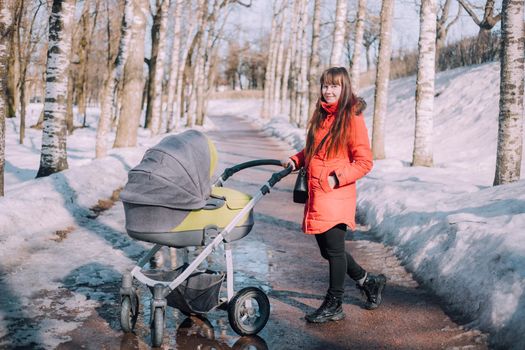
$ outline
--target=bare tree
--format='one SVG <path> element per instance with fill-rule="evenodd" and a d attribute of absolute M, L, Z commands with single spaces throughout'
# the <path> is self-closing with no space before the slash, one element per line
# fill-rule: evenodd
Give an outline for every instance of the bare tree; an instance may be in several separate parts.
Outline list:
<path fill-rule="evenodd" d="M 147 82 L 147 99 L 146 106 L 145 123 L 144 127 L 150 129 L 154 136 L 157 132 L 155 122 L 158 122 L 159 115 L 158 115 L 160 107 L 154 105 L 161 94 L 161 86 L 163 69 L 163 60 L 166 32 L 166 27 L 168 4 L 168 0 L 156 0 L 156 12 L 153 18 L 153 24 L 151 28 L 151 44 L 152 42 L 151 55 L 149 61 L 149 78 Z M 153 119 L 156 119 L 154 123 Z"/>
<path fill-rule="evenodd" d="M 289 96 L 289 104 L 288 108 L 289 120 L 291 124 L 299 125 L 299 114 L 297 110 L 298 104 L 297 104 L 299 85 L 300 59 L 300 55 L 302 43 L 301 39 L 303 32 L 300 26 L 302 22 L 303 0 L 298 0 L 294 2 L 291 26 L 290 43 L 285 66 L 285 71 L 283 77 L 283 81 L 287 81 L 288 92 Z"/>
<path fill-rule="evenodd" d="M 523 142 L 522 138 L 523 116 L 524 78 L 524 52 L 525 48 L 524 41 L 524 5 L 522 0 L 503 0 L 502 13 L 502 37 L 500 79 L 499 121 L 497 155 L 494 185 L 504 184 L 520 180 L 520 174 Z"/>
<path fill-rule="evenodd" d="M 160 23 L 158 37 L 158 51 L 155 60 L 155 65 L 154 84 L 152 94 L 152 99 L 150 103 L 152 102 L 151 115 L 151 124 L 150 126 L 152 135 L 156 135 L 159 133 L 162 122 L 162 97 L 163 95 L 162 90 L 164 74 L 164 69 L 166 58 L 166 46 L 167 28 L 169 4 L 169 0 L 163 0 L 157 11 L 160 12 Z"/>
<path fill-rule="evenodd" d="M 205 103 L 204 93 L 206 81 L 205 73 L 205 69 L 208 44 L 219 9 L 220 4 L 218 0 L 214 0 L 213 7 L 210 14 L 207 10 L 204 12 L 205 16 L 202 26 L 203 33 L 200 40 L 197 55 L 193 85 L 197 88 L 195 89 L 196 95 L 195 117 L 196 125 L 202 126 L 204 123 L 204 101 Z"/>
<path fill-rule="evenodd" d="M 264 120 L 272 116 L 273 101 L 272 101 L 274 94 L 273 90 L 275 87 L 274 78 L 275 80 L 275 68 L 277 56 L 278 37 L 279 25 L 278 21 L 279 15 L 279 7 L 276 0 L 273 4 L 273 12 L 270 35 L 270 44 L 266 69 L 264 95 L 261 115 Z"/>
<path fill-rule="evenodd" d="M 364 27 L 366 15 L 366 0 L 358 0 L 358 7 L 356 19 L 356 24 L 354 42 L 354 49 L 352 57 L 351 78 L 351 82 L 352 90 L 357 93 L 359 89 L 360 62 L 361 58 L 361 48 L 363 43 L 363 39 Z"/>
<path fill-rule="evenodd" d="M 457 0 L 460 4 L 470 16 L 473 20 L 480 28 L 479 37 L 483 40 L 484 38 L 490 31 L 501 19 L 501 13 L 494 15 L 494 8 L 495 0 L 486 0 L 484 11 L 482 19 L 479 19 L 472 7 L 466 0 Z"/>
<path fill-rule="evenodd" d="M 372 148 L 374 159 L 385 159 L 385 126 L 386 110 L 388 98 L 388 91 L 391 51 L 391 35 L 394 3 L 393 0 L 383 0 L 380 17 L 381 18 L 379 50 L 376 71 L 375 93 L 374 100 L 373 132 L 372 135 Z"/>
<path fill-rule="evenodd" d="M 288 6 L 288 2 L 284 2 L 282 12 L 281 18 L 279 22 L 279 27 L 277 36 L 278 38 L 276 43 L 277 47 L 275 75 L 274 83 L 272 101 L 273 99 L 273 107 L 272 109 L 274 113 L 278 113 L 281 109 L 281 101 L 280 97 L 281 91 L 281 87 L 283 76 L 284 54 L 284 48 L 286 33 L 286 27 L 287 27 L 289 11 L 287 10 Z"/>
<path fill-rule="evenodd" d="M 35 21 L 41 8 L 44 3 L 40 2 L 32 9 L 26 1 L 23 0 L 17 3 L 18 7 L 16 13 L 16 46 L 19 70 L 17 88 L 19 94 L 20 114 L 19 139 L 20 144 L 24 143 L 26 124 L 26 109 L 27 99 L 26 94 L 27 72 L 33 55 L 39 43 L 38 39 L 33 37 L 35 25 Z"/>
<path fill-rule="evenodd" d="M 100 105 L 101 110 L 98 122 L 96 141 L 96 158 L 104 157 L 107 153 L 107 143 L 106 136 L 109 131 L 112 119 L 112 113 L 115 100 L 115 91 L 117 86 L 121 80 L 123 73 L 126 60 L 129 53 L 131 37 L 131 31 L 130 27 L 133 20 L 134 13 L 132 0 L 125 0 L 120 29 L 120 37 L 117 55 L 113 61 L 108 56 L 108 66 L 107 75 L 104 82 L 100 98 L 101 102 Z M 110 42 L 109 31 L 110 19 L 108 11 L 108 21 L 107 25 L 108 31 L 108 43 Z M 107 10 L 110 8 L 106 7 Z"/>
<path fill-rule="evenodd" d="M 370 55 L 370 50 L 372 46 L 376 43 L 380 33 L 380 22 L 379 17 L 374 15 L 375 16 L 369 16 L 365 22 L 365 26 L 363 36 L 363 46 L 365 47 L 365 51 L 367 67 L 367 71 L 371 70 L 372 62 Z"/>
<path fill-rule="evenodd" d="M 123 84 L 121 96 L 122 103 L 119 115 L 118 127 L 114 144 L 114 148 L 123 147 L 132 147 L 136 145 L 137 139 L 137 135 L 142 109 L 142 95 L 144 88 L 144 47 L 146 27 L 146 14 L 148 10 L 148 3 L 141 0 L 132 0 L 133 8 L 133 18 L 130 25 L 131 37 L 129 45 L 134 48 L 129 53 L 124 67 Z"/>
<path fill-rule="evenodd" d="M 12 0 L 0 0 L 0 196 L 4 196 L 4 178 L 5 156 L 5 119 L 8 105 L 6 93 L 8 56 L 10 51 L 9 48 L 12 38 L 12 26 L 13 22 L 11 10 L 13 4 Z"/>
<path fill-rule="evenodd" d="M 185 63 L 184 79 L 187 84 L 186 87 L 186 95 L 185 100 L 187 103 L 183 112 L 186 111 L 186 127 L 192 127 L 195 125 L 196 109 L 197 105 L 195 97 L 197 87 L 195 83 L 197 76 L 199 73 L 199 56 L 198 54 L 201 43 L 205 34 L 205 23 L 207 19 L 208 11 L 207 0 L 200 0 L 198 3 L 198 11 L 195 16 L 198 18 L 197 31 L 190 46 Z"/>
<path fill-rule="evenodd" d="M 100 9 L 100 0 L 94 0 L 88 1 L 86 0 L 89 5 L 94 1 L 94 9 L 91 13 L 91 6 L 88 7 L 88 12 L 86 16 L 82 18 L 81 29 L 82 27 L 79 48 L 79 54 L 78 77 L 75 92 L 77 97 L 78 109 L 79 114 L 83 116 L 82 126 L 86 127 L 86 111 L 87 99 L 88 77 L 88 71 L 90 60 L 89 61 L 91 49 L 93 42 L 94 34 Z"/>
<path fill-rule="evenodd" d="M 306 126 L 306 123 L 309 118 L 307 113 L 309 109 L 308 100 L 308 77 L 307 73 L 308 69 L 308 55 L 307 32 L 308 17 L 307 4 L 307 0 L 302 0 L 301 6 L 299 26 L 300 30 L 300 36 L 299 49 L 297 53 L 297 62 L 299 63 L 298 82 L 297 87 L 296 114 L 295 120 L 297 120 L 298 126 L 302 128 Z"/>
<path fill-rule="evenodd" d="M 290 99 L 292 99 L 292 91 L 294 91 L 295 64 L 293 62 L 295 56 L 299 18 L 299 1 L 294 1 L 294 5 L 291 13 L 290 24 L 290 30 L 288 46 L 285 62 L 283 70 L 283 75 L 281 87 L 281 113 L 284 113 L 284 107 L 288 98 L 288 93 L 290 89 Z M 289 118 L 291 124 L 295 122 L 290 111 Z M 289 110 L 290 110 L 293 102 L 290 101 Z"/>
<path fill-rule="evenodd" d="M 314 0 L 314 8 L 312 22 L 312 37 L 310 59 L 308 74 L 309 94 L 309 103 L 308 118 L 311 118 L 315 109 L 320 90 L 319 84 L 318 84 L 320 72 L 319 40 L 320 36 L 320 32 L 321 0 Z"/>
<path fill-rule="evenodd" d="M 183 0 L 175 0 L 173 6 L 175 7 L 174 12 L 174 28 L 173 39 L 170 68 L 169 72 L 168 89 L 167 112 L 167 122 L 166 131 L 168 132 L 172 130 L 174 125 L 177 104 L 175 99 L 176 95 L 179 67 L 181 65 L 179 55 L 180 55 L 181 41 L 181 25 Z"/>
<path fill-rule="evenodd" d="M 18 103 L 17 85 L 19 68 L 19 61 L 17 49 L 18 45 L 17 41 L 19 36 L 13 34 L 10 41 L 8 58 L 6 92 L 7 103 L 6 108 L 6 118 L 12 118 L 16 117 L 16 114 Z M 13 1 L 10 6 L 10 11 L 12 11 L 11 17 L 14 25 L 17 18 L 19 18 L 22 7 L 20 3 Z"/>
<path fill-rule="evenodd" d="M 458 10 L 456 16 L 450 20 L 449 13 L 451 4 L 453 0 L 445 0 L 445 2 L 440 4 L 438 10 L 437 20 L 436 35 L 436 55 L 437 57 L 440 48 L 444 47 L 447 35 L 450 28 L 458 21 L 461 14 L 461 6 L 458 6 Z"/>
<path fill-rule="evenodd" d="M 343 66 L 343 52 L 345 33 L 347 14 L 347 0 L 337 0 L 335 19 L 335 26 L 333 36 L 332 48 L 330 58 L 330 66 Z"/>
<path fill-rule="evenodd" d="M 44 109 L 44 117 L 40 166 L 36 177 L 47 176 L 68 168 L 66 144 L 66 107 L 69 61 L 69 56 L 71 48 L 71 29 L 75 8 L 76 0 L 54 0 L 49 21 L 49 39 L 46 72 L 46 91 Z"/>
<path fill-rule="evenodd" d="M 418 63 L 416 89 L 415 128 L 415 133 L 412 166 L 425 166 L 429 167 L 433 165 L 433 151 L 432 147 L 433 125 L 434 97 L 435 63 L 436 31 L 436 5 L 435 0 L 422 0 L 420 10 L 420 30 L 418 48 Z"/>
<path fill-rule="evenodd" d="M 181 60 L 178 68 L 177 77 L 177 86 L 176 90 L 175 103 L 178 108 L 179 116 L 175 118 L 175 128 L 177 125 L 177 121 L 185 116 L 185 98 L 184 83 L 187 79 L 188 73 L 191 67 L 191 58 L 193 54 L 193 51 L 197 41 L 197 37 L 198 29 L 196 33 L 194 32 L 198 24 L 198 21 L 193 20 L 189 22 L 188 28 L 186 31 L 186 40 L 184 43 L 181 55 Z M 185 10 L 191 14 L 194 11 L 190 8 L 184 7 Z M 200 5 L 197 9 L 197 18 L 202 18 L 198 14 L 201 8 Z"/>

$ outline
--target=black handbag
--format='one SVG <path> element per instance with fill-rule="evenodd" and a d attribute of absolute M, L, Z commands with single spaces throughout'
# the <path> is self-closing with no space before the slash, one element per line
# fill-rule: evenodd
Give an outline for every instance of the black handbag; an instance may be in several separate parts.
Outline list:
<path fill-rule="evenodd" d="M 307 175 L 305 168 L 301 168 L 298 173 L 293 192 L 293 202 L 302 204 L 306 203 L 307 198 L 308 198 Z"/>
<path fill-rule="evenodd" d="M 293 202 L 302 204 L 306 203 L 308 196 L 307 172 L 304 168 L 303 168 L 301 168 L 298 173 L 293 192 Z M 318 146 L 315 153 L 321 148 L 328 137 L 329 133 L 327 133 Z"/>

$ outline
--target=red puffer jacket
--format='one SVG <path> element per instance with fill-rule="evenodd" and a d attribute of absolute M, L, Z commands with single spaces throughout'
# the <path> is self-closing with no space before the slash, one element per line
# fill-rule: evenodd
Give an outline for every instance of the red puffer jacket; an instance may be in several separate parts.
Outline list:
<path fill-rule="evenodd" d="M 304 166 L 307 170 L 307 179 L 309 196 L 305 205 L 303 223 L 303 231 L 308 234 L 316 234 L 323 233 L 342 222 L 354 230 L 355 226 L 356 198 L 356 181 L 368 173 L 372 168 L 373 164 L 367 129 L 363 115 L 359 114 L 350 118 L 350 129 L 347 148 L 338 150 L 334 156 L 328 158 L 326 154 L 326 140 L 318 153 L 305 165 L 305 149 L 291 157 L 299 169 Z M 314 147 L 317 147 L 328 132 L 334 120 L 334 114 L 329 114 L 314 136 Z M 329 186 L 328 175 L 336 175 L 339 184 L 333 189 Z"/>

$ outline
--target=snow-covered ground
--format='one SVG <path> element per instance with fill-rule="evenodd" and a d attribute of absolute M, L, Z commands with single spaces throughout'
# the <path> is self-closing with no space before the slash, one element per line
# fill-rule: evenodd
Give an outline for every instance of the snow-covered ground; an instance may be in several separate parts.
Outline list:
<path fill-rule="evenodd" d="M 360 221 L 371 226 L 373 232 L 385 242 L 395 247 L 397 254 L 418 279 L 450 303 L 451 307 L 460 311 L 476 326 L 493 334 L 492 341 L 504 348 L 525 348 L 525 241 L 525 181 L 495 188 L 490 186 L 494 175 L 497 131 L 499 81 L 499 64 L 493 63 L 439 73 L 436 87 L 434 155 L 435 168 L 410 168 L 414 123 L 414 77 L 391 81 L 386 129 L 386 150 L 388 159 L 376 162 L 373 171 L 359 183 L 358 214 Z M 28 129 L 25 144 L 18 145 L 16 120 L 7 120 L 6 171 L 6 196 L 0 199 L 0 348 L 12 340 L 7 336 L 13 328 L 28 329 L 27 337 L 16 340 L 19 345 L 34 343 L 52 347 L 64 340 L 56 336 L 74 328 L 87 317 L 86 311 L 102 299 L 89 293 L 90 288 L 115 279 L 119 272 L 128 268 L 144 248 L 128 239 L 118 229 L 123 226 L 120 203 L 98 220 L 90 220 L 91 208 L 102 198 L 109 198 L 113 191 L 125 183 L 127 171 L 139 161 L 147 147 L 157 142 L 162 136 L 152 139 L 144 129 L 139 132 L 139 147 L 112 150 L 107 158 L 93 161 L 97 110 L 92 109 L 88 117 L 89 128 L 79 129 L 67 139 L 70 170 L 42 179 L 33 180 L 39 165 L 40 131 Z M 219 100 L 210 102 L 209 108 L 224 113 L 235 113 L 252 119 L 271 135 L 284 139 L 298 149 L 304 144 L 304 132 L 288 125 L 284 116 L 277 117 L 265 123 L 258 120 L 260 100 Z M 370 130 L 372 123 L 373 88 L 365 88 L 362 93 L 369 105 L 365 114 Z M 37 107 L 31 107 L 28 124 L 35 123 L 39 111 Z M 72 314 L 72 319 L 65 323 L 52 313 Z M 60 234 L 75 234 L 75 239 L 60 240 Z M 56 233 L 69 227 L 77 227 L 71 233 Z M 18 322 L 36 317 L 38 324 Z M 83 286 L 72 293 L 68 285 Z M 29 332 L 36 326 L 40 332 Z"/>
<path fill-rule="evenodd" d="M 525 229 L 525 179 L 510 185 L 491 187 L 495 171 L 499 101 L 499 63 L 491 63 L 478 66 L 455 69 L 438 74 L 436 84 L 434 131 L 434 168 L 410 167 L 413 146 L 415 118 L 415 76 L 390 82 L 386 126 L 386 151 L 387 159 L 375 162 L 373 171 L 358 183 L 358 220 L 371 227 L 371 231 L 384 242 L 394 247 L 397 254 L 416 278 L 446 300 L 452 309 L 460 312 L 475 326 L 493 334 L 491 341 L 503 348 L 525 349 Z M 211 107 L 222 111 L 240 113 L 252 119 L 271 135 L 285 140 L 298 149 L 303 148 L 305 132 L 289 126 L 285 116 L 278 116 L 267 122 L 255 120 L 253 110 L 260 107 L 260 102 L 252 101 L 239 104 L 232 101 L 216 101 Z M 371 135 L 374 95 L 373 87 L 367 87 L 360 93 L 368 103 L 365 118 Z M 525 178 L 525 159 L 520 172 Z"/>

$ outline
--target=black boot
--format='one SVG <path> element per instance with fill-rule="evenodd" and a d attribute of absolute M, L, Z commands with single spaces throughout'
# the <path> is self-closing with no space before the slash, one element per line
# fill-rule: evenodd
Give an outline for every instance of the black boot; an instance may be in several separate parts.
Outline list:
<path fill-rule="evenodd" d="M 378 308 L 382 301 L 382 292 L 386 284 L 386 277 L 382 274 L 378 275 L 374 275 L 368 274 L 362 286 L 357 283 L 357 287 L 366 295 L 367 301 L 365 305 L 366 309 L 371 310 Z"/>
<path fill-rule="evenodd" d="M 335 321 L 343 319 L 345 315 L 342 308 L 342 298 L 335 297 L 327 294 L 321 306 L 317 310 L 312 313 L 305 316 L 307 321 L 313 323 L 323 323 L 329 321 Z"/>

